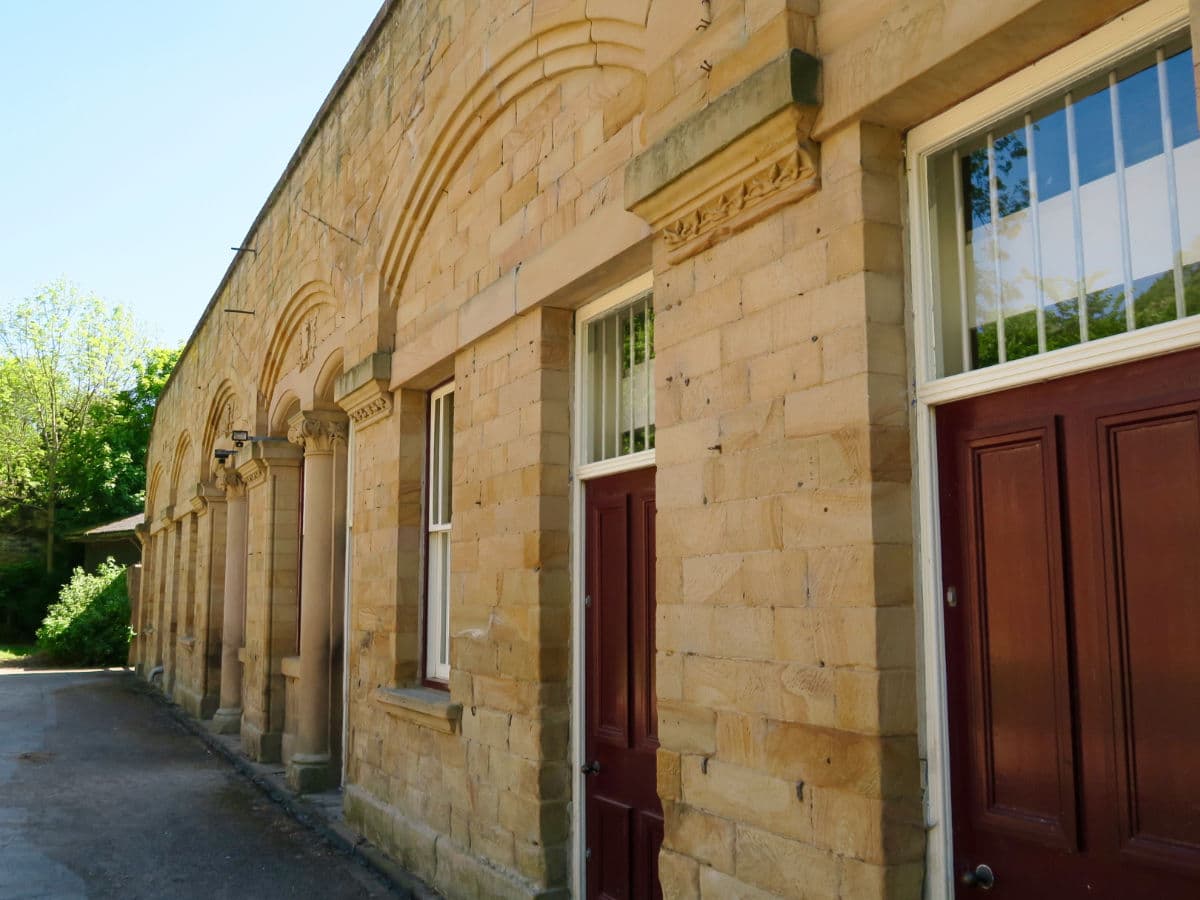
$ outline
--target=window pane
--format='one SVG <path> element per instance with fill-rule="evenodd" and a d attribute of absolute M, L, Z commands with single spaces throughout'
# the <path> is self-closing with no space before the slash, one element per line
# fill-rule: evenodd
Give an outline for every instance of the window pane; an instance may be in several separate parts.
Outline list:
<path fill-rule="evenodd" d="M 653 327 L 653 306 L 648 295 L 587 323 L 585 372 L 583 376 L 586 410 L 585 461 L 592 463 L 654 448 Z"/>
<path fill-rule="evenodd" d="M 1146 53 L 930 158 L 931 261 L 938 307 L 939 376 L 989 366 L 1174 320 L 1180 302 L 1188 316 L 1200 312 L 1200 205 L 1188 202 L 1200 186 L 1200 135 L 1190 51 L 1175 44 Z"/>

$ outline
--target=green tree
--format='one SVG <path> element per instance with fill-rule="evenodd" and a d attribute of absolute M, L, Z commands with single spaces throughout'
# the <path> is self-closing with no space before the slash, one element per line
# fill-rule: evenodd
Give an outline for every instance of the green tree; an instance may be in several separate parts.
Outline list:
<path fill-rule="evenodd" d="M 66 494 L 63 477 L 68 447 L 94 423 L 97 410 L 105 401 L 131 385 L 135 361 L 144 355 L 144 342 L 138 335 L 131 315 L 120 306 L 109 306 L 95 294 L 85 294 L 73 285 L 61 280 L 45 285 L 36 295 L 18 302 L 0 314 L 0 353 L 4 358 L 4 397 L 16 414 L 0 414 L 0 419 L 17 419 L 16 424 L 4 423 L 5 436 L 0 442 L 25 450 L 24 470 L 14 472 L 17 481 L 8 489 L 21 495 L 17 502 L 41 510 L 44 518 L 46 570 L 53 571 L 58 510 Z M 32 430 L 37 441 L 24 444 Z"/>
<path fill-rule="evenodd" d="M 62 494 L 60 523 L 65 530 L 78 530 L 100 522 L 133 514 L 144 506 L 146 477 L 145 463 L 152 419 L 157 401 L 180 354 L 181 350 L 159 348 L 148 351 L 143 359 L 134 362 L 131 385 L 109 397 L 102 398 L 94 407 L 89 426 L 72 434 L 65 443 L 61 471 Z"/>

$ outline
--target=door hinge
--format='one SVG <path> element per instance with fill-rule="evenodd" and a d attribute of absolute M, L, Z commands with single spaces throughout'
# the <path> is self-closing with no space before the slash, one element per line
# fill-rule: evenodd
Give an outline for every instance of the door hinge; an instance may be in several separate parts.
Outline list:
<path fill-rule="evenodd" d="M 957 607 L 958 603 L 958 598 L 956 586 L 951 585 L 946 588 L 945 593 L 945 604 L 951 607 Z"/>
<path fill-rule="evenodd" d="M 585 608 L 590 608 L 591 604 L 592 604 L 592 600 L 589 594 L 584 596 L 583 604 Z"/>
<path fill-rule="evenodd" d="M 584 856 L 584 860 L 590 860 L 592 856 L 592 851 L 590 847 L 585 849 Z"/>

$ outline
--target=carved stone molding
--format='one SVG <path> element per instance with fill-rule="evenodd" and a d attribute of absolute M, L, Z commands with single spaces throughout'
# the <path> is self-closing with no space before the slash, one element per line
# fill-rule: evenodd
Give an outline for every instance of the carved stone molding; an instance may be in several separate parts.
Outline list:
<path fill-rule="evenodd" d="M 332 453 L 337 442 L 345 442 L 347 435 L 347 423 L 342 415 L 319 412 L 300 412 L 289 421 L 288 441 L 303 447 L 306 454 Z"/>
<path fill-rule="evenodd" d="M 382 392 L 347 410 L 348 414 L 358 427 L 364 427 L 390 415 L 393 407 L 393 402 L 390 392 Z"/>
<path fill-rule="evenodd" d="M 777 201 L 783 194 L 790 203 L 817 190 L 817 171 L 811 151 L 803 147 L 786 150 L 781 158 L 773 160 L 750 174 L 733 187 L 719 191 L 685 214 L 663 226 L 662 232 L 670 260 L 677 261 L 706 249 L 722 237 L 749 226 L 780 205 Z"/>
<path fill-rule="evenodd" d="M 335 393 L 337 402 L 355 424 L 358 430 L 385 419 L 391 414 L 393 407 L 392 392 L 388 389 L 391 370 L 391 354 L 377 353 L 368 356 L 338 378 Z"/>
<path fill-rule="evenodd" d="M 266 463 L 259 459 L 253 459 L 238 469 L 237 473 L 241 478 L 246 489 L 254 487 L 261 483 L 265 480 L 267 472 L 267 467 Z"/>
<path fill-rule="evenodd" d="M 245 480 L 237 470 L 223 466 L 217 474 L 216 483 L 218 490 L 223 491 L 226 498 L 243 496 L 246 485 Z"/>
<path fill-rule="evenodd" d="M 625 196 L 630 209 L 658 231 L 669 262 L 676 263 L 757 222 L 780 207 L 814 193 L 819 187 L 818 147 L 808 139 L 817 110 L 816 90 L 818 65 L 813 58 L 793 48 L 683 122 L 629 164 L 626 171 Z"/>

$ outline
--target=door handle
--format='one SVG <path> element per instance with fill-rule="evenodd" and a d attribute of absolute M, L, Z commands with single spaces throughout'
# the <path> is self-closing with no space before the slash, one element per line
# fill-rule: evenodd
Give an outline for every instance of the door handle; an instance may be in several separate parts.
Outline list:
<path fill-rule="evenodd" d="M 581 765 L 580 770 L 583 775 L 594 775 L 600 773 L 600 765 L 598 761 L 594 761 L 592 762 Z"/>
<path fill-rule="evenodd" d="M 992 889 L 995 883 L 995 876 L 989 865 L 984 864 L 980 864 L 972 870 L 969 870 L 962 875 L 961 881 L 965 886 L 978 888 L 982 890 L 988 890 Z"/>

